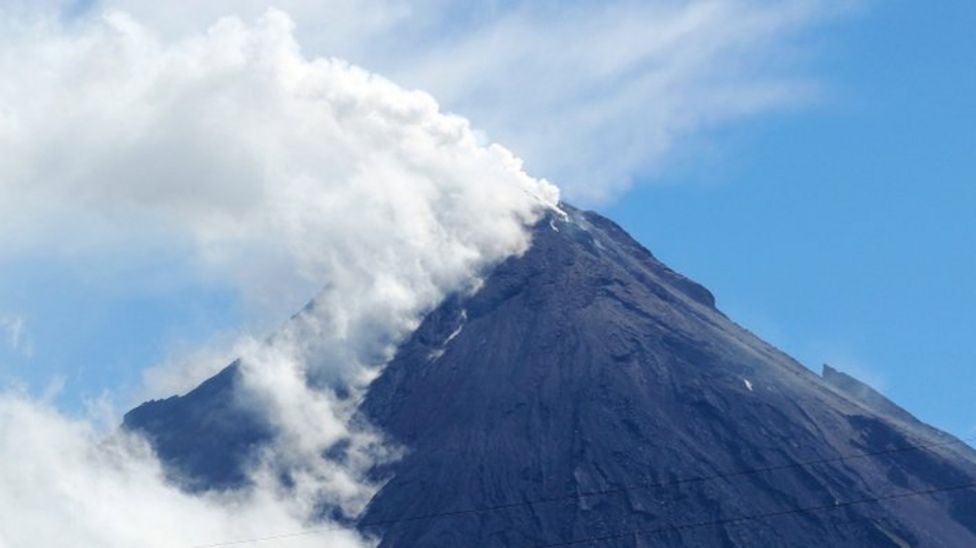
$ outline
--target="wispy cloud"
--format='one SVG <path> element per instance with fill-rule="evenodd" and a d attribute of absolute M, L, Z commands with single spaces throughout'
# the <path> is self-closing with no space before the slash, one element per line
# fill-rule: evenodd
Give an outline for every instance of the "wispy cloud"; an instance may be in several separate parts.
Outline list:
<path fill-rule="evenodd" d="M 821 17 L 821 2 L 754 3 L 731 0 L 698 2 L 527 3 L 497 15 L 470 33 L 441 40 L 397 68 L 398 78 L 431 90 L 447 104 L 464 112 L 498 139 L 520 151 L 529 168 L 558 182 L 569 198 L 590 203 L 615 199 L 640 177 L 656 176 L 669 160 L 676 145 L 721 124 L 807 102 L 816 92 L 816 82 L 789 67 L 793 37 Z"/>
<path fill-rule="evenodd" d="M 14 315 L 15 316 L 0 316 L 0 333 L 4 342 L 9 349 L 17 353 L 27 357 L 31 357 L 33 353 L 33 344 L 27 331 L 25 321 L 22 317 Z"/>
<path fill-rule="evenodd" d="M 749 0 L 542 1 L 522 0 L 479 4 L 446 0 L 361 0 L 284 0 L 275 4 L 293 14 L 302 46 L 315 54 L 340 56 L 393 77 L 402 84 L 430 91 L 450 110 L 462 113 L 493 138 L 525 157 L 530 172 L 557 182 L 570 200 L 592 203 L 615 199 L 638 179 L 654 179 L 683 146 L 722 124 L 807 103 L 818 95 L 819 81 L 800 67 L 810 55 L 809 31 L 857 8 L 863 2 L 852 0 L 786 0 L 772 3 Z M 215 16 L 228 13 L 256 14 L 267 3 L 260 0 L 240 2 L 214 1 L 187 11 L 180 4 L 139 0 L 103 0 L 98 6 L 124 8 L 177 33 L 204 26 Z"/>

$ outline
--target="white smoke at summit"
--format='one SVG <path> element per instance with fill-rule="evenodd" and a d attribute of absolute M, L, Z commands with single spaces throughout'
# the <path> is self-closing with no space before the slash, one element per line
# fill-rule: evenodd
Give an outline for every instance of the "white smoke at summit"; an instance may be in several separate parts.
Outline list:
<path fill-rule="evenodd" d="M 0 2 L 0 259 L 49 256 L 98 278 L 106 258 L 121 263 L 157 256 L 166 276 L 178 271 L 234 288 L 254 312 L 274 324 L 314 299 L 314 304 L 272 336 L 246 337 L 204 359 L 154 373 L 170 386 L 189 387 L 212 374 L 224 355 L 241 356 L 241 403 L 261 412 L 275 430 L 275 441 L 252 463 L 253 490 L 201 496 L 183 493 L 168 483 L 157 461 L 138 440 L 103 442 L 110 435 L 84 420 L 70 419 L 17 391 L 0 396 L 0 516 L 0 545 L 190 545 L 286 533 L 307 526 L 316 503 L 325 500 L 353 515 L 377 489 L 362 474 L 375 460 L 396 457 L 380 433 L 349 424 L 361 390 L 389 359 L 398 341 L 446 294 L 474 287 L 486 268 L 530 245 L 525 227 L 559 199 L 554 186 L 524 174 L 520 161 L 502 147 L 485 144 L 462 118 L 441 113 L 435 100 L 335 58 L 308 58 L 294 39 L 296 32 L 323 52 L 341 51 L 438 93 L 512 142 L 540 167 L 566 181 L 576 196 L 598 199 L 617 194 L 637 169 L 655 163 L 676 137 L 713 122 L 791 102 L 803 84 L 766 70 L 761 45 L 781 42 L 823 10 L 819 0 L 789 2 L 772 11 L 750 1 L 613 3 L 605 12 L 581 3 L 554 19 L 563 5 L 517 2 L 493 15 L 478 11 L 464 32 L 415 36 L 412 13 L 440 30 L 442 2 L 284 2 L 300 15 L 299 30 L 283 12 L 214 21 L 218 12 L 261 13 L 264 2 L 210 2 L 198 5 L 120 0 L 86 3 L 93 8 L 76 18 L 55 14 L 65 2 Z M 341 465 L 318 457 L 338 442 L 347 442 L 350 453 Z M 327 542 L 353 544 L 369 541 L 339 530 Z M 277 479 L 282 470 L 297 480 L 294 488 L 281 485 Z M 330 387 L 339 385 L 350 395 L 339 398 Z M 627 60 L 610 67 L 606 58 Z M 156 397 L 173 393 L 159 386 Z"/>
<path fill-rule="evenodd" d="M 206 278 L 228 280 L 256 306 L 273 315 L 299 308 L 313 295 L 316 301 L 270 339 L 242 342 L 243 401 L 264 413 L 277 432 L 275 441 L 254 468 L 255 489 L 229 497 L 191 497 L 168 485 L 154 460 L 134 443 L 115 446 L 96 443 L 90 426 L 64 418 L 19 394 L 4 395 L 0 407 L 0 438 L 26 442 L 1 446 L 0 499 L 6 519 L 0 541 L 21 544 L 44 512 L 62 516 L 68 532 L 104 546 L 131 546 L 133 530 L 156 536 L 160 545 L 256 533 L 238 517 L 268 512 L 270 528 L 305 524 L 316 502 L 325 498 L 354 514 L 376 488 L 361 478 L 372 460 L 388 452 L 379 434 L 350 428 L 348 419 L 360 391 L 391 356 L 395 346 L 444 295 L 473 287 L 487 267 L 528 247 L 527 225 L 559 200 L 554 186 L 524 174 L 519 160 L 502 147 L 480 143 L 464 119 L 439 112 L 436 102 L 423 92 L 409 91 L 337 59 L 305 59 L 293 37 L 290 18 L 272 10 L 251 25 L 234 18 L 223 18 L 202 34 L 166 40 L 122 12 L 66 23 L 52 17 L 6 18 L 1 27 L 0 71 L 9 76 L 0 86 L 0 249 L 14 255 L 46 248 L 82 265 L 103 254 L 123 256 L 164 249 Z M 168 513 L 200 505 L 217 524 L 167 531 Z M 88 499 L 60 484 L 54 453 L 72 465 L 69 477 L 112 495 Z M 342 466 L 319 459 L 324 450 L 342 439 L 350 443 L 352 457 Z M 101 525 L 114 504 L 134 527 L 118 533 Z M 15 501 L 25 476 L 41 483 L 26 504 Z M 298 480 L 294 489 L 276 482 L 282 469 Z M 338 399 L 330 387 L 347 387 L 352 396 Z M 56 535 L 42 538 L 40 544 L 58 544 Z"/>
<path fill-rule="evenodd" d="M 305 60 L 291 36 L 291 21 L 281 12 L 268 12 L 254 28 L 232 18 L 221 20 L 204 33 L 167 44 L 121 12 L 113 12 L 99 20 L 65 28 L 50 20 L 28 24 L 7 23 L 0 70 L 11 76 L 0 88 L 0 144 L 6 152 L 0 161 L 3 189 L 0 214 L 5 251 L 56 241 L 63 250 L 131 243 L 140 239 L 170 237 L 212 275 L 235 280 L 247 296 L 296 308 L 326 280 L 339 285 L 368 271 L 413 269 L 410 282 L 418 271 L 432 283 L 449 283 L 471 264 L 519 250 L 526 243 L 521 225 L 542 201 L 554 200 L 553 186 L 522 174 L 517 160 L 503 148 L 480 146 L 464 119 L 440 113 L 435 101 L 423 92 L 409 91 L 337 59 Z M 389 251 L 407 249 L 419 259 L 409 266 Z"/>

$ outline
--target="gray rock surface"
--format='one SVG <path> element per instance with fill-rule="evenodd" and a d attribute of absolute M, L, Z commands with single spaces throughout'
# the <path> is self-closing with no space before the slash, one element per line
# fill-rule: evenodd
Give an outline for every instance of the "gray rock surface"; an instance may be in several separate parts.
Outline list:
<path fill-rule="evenodd" d="M 545 546 L 577 542 L 581 546 L 976 546 L 976 489 L 942 489 L 976 483 L 976 453 L 956 439 L 922 423 L 855 379 L 831 369 L 821 378 L 725 317 L 707 289 L 671 271 L 609 219 L 565 206 L 567 217 L 553 213 L 535 227 L 531 250 L 498 266 L 475 295 L 453 297 L 431 312 L 368 391 L 361 413 L 407 451 L 403 458 L 374 472 L 387 481 L 360 518 L 360 528 L 377 536 L 385 547 Z M 146 432 L 175 473 L 188 477 L 191 488 L 223 487 L 241 480 L 233 467 L 267 435 L 256 418 L 228 419 L 235 371 L 234 366 L 186 396 L 145 404 L 126 415 L 125 426 Z"/>

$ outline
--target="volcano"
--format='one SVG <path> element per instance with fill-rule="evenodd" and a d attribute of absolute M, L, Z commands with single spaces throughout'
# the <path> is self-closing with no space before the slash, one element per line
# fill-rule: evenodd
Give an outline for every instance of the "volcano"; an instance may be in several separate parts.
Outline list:
<path fill-rule="evenodd" d="M 494 267 L 476 293 L 452 296 L 429 313 L 366 392 L 358 413 L 404 450 L 402 457 L 373 471 L 385 483 L 354 524 L 385 547 L 574 546 L 895 546 L 976 546 L 976 452 L 960 440 L 927 425 L 857 379 L 826 366 L 820 376 L 725 317 L 709 290 L 671 270 L 609 219 L 565 205 L 535 224 L 529 250 Z M 167 466 L 193 490 L 222 489 L 245 481 L 241 466 L 270 436 L 260 422 L 232 402 L 239 371 L 234 364 L 187 394 L 144 404 L 125 415 L 124 427 L 145 434 Z"/>

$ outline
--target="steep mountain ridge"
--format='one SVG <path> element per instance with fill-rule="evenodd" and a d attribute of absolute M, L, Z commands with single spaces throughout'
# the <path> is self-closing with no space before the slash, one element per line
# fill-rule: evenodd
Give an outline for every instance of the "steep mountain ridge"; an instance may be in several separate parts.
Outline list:
<path fill-rule="evenodd" d="M 875 391 L 867 400 L 849 379 L 827 371 L 823 379 L 726 318 L 707 289 L 670 270 L 610 220 L 565 205 L 563 213 L 552 212 L 533 228 L 533 246 L 523 255 L 498 264 L 475 295 L 454 296 L 430 313 L 368 390 L 360 412 L 406 451 L 401 459 L 374 471 L 385 483 L 361 517 L 360 527 L 381 539 L 381 546 L 535 546 L 598 541 L 605 546 L 938 546 L 976 546 L 976 491 L 970 488 L 911 495 L 976 481 L 976 456 L 966 445 L 909 417 Z M 266 437 L 257 419 L 232 419 L 234 366 L 186 396 L 145 404 L 126 415 L 125 426 L 146 433 L 166 462 L 195 489 L 233 485 L 242 454 Z"/>

